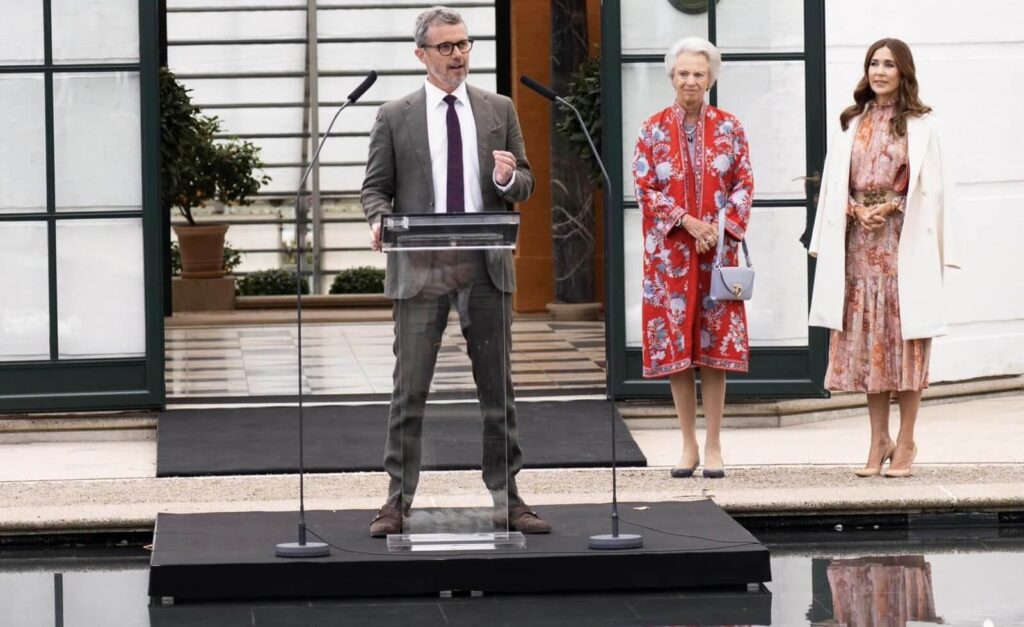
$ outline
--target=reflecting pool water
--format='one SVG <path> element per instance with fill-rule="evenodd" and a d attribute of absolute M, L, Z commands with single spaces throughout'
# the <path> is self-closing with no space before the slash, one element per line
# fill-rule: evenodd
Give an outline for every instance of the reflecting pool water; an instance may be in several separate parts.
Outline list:
<path fill-rule="evenodd" d="M 773 581 L 758 589 L 687 592 L 462 597 L 359 600 L 151 605 L 147 595 L 148 555 L 141 547 L 54 550 L 0 549 L 0 625 L 21 627 L 109 625 L 113 626 L 354 625 L 595 625 L 734 624 L 888 626 L 943 624 L 1003 627 L 1024 624 L 1024 533 L 993 529 L 922 534 L 764 534 L 759 537 L 771 548 Z"/>

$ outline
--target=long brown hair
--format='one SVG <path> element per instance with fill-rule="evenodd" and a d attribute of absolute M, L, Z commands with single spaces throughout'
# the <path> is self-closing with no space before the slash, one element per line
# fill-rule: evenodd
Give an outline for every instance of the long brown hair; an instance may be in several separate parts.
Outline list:
<path fill-rule="evenodd" d="M 868 74 L 872 58 L 876 51 L 884 47 L 890 50 L 900 75 L 900 83 L 897 90 L 894 113 L 890 121 L 891 130 L 895 135 L 903 137 L 906 133 L 906 121 L 910 116 L 918 117 L 928 113 L 933 109 L 922 103 L 918 95 L 918 85 L 913 57 L 909 46 L 901 40 L 894 38 L 883 38 L 872 44 L 867 51 L 864 62 L 864 73 L 854 91 L 854 104 L 848 107 L 841 113 L 840 121 L 843 131 L 847 130 L 850 120 L 863 113 L 869 102 L 874 99 L 875 94 L 870 85 Z"/>

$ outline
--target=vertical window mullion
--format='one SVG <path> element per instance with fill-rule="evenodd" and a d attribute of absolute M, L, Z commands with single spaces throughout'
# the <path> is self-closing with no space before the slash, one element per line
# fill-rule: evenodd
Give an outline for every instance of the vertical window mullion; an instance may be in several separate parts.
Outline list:
<path fill-rule="evenodd" d="M 45 114 L 47 232 L 49 311 L 50 361 L 57 360 L 59 355 L 57 283 L 56 214 L 55 156 L 54 94 L 52 23 L 52 7 L 51 0 L 43 0 L 44 69 L 44 90 Z"/>
<path fill-rule="evenodd" d="M 708 41 L 717 47 L 717 27 L 716 6 L 717 0 L 708 0 L 708 9 L 707 13 L 708 19 Z M 716 84 L 712 86 L 709 97 L 709 105 L 717 107 L 717 80 Z"/>

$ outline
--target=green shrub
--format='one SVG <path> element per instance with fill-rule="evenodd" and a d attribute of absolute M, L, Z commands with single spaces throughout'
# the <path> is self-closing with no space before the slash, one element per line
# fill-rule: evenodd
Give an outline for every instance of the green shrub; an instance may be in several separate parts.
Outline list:
<path fill-rule="evenodd" d="M 236 295 L 243 296 L 295 295 L 296 291 L 296 272 L 279 269 L 272 269 L 253 272 L 239 279 L 236 283 Z M 303 294 L 309 294 L 308 282 L 303 281 L 301 285 Z"/>
<path fill-rule="evenodd" d="M 241 264 L 241 252 L 233 248 L 226 242 L 223 251 L 223 269 L 228 275 Z M 170 248 L 171 254 L 171 270 L 173 276 L 179 276 L 181 271 L 181 257 L 179 245 L 177 241 L 173 241 Z"/>
<path fill-rule="evenodd" d="M 329 294 L 380 294 L 384 292 L 384 284 L 385 270 L 369 266 L 345 269 L 336 276 L 329 290 Z"/>

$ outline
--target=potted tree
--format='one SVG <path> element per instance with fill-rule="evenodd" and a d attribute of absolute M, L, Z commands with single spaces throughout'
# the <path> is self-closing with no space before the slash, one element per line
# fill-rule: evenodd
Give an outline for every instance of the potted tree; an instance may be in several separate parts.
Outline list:
<path fill-rule="evenodd" d="M 164 68 L 160 74 L 161 184 L 161 203 L 165 211 L 177 210 L 188 224 L 173 226 L 179 242 L 181 257 L 181 278 L 186 279 L 218 278 L 224 276 L 223 253 L 224 239 L 228 224 L 197 224 L 191 210 L 208 201 L 218 201 L 228 206 L 251 204 L 249 198 L 271 179 L 260 171 L 263 165 L 259 157 L 260 148 L 249 142 L 237 140 L 217 141 L 214 136 L 222 130 L 219 118 L 205 115 L 191 101 L 188 90 L 181 85 L 170 71 Z"/>
<path fill-rule="evenodd" d="M 567 107 L 558 104 L 559 110 L 554 122 L 557 139 L 552 142 L 552 226 L 554 243 L 555 302 L 547 304 L 547 309 L 556 319 L 596 319 L 601 309 L 596 292 L 595 274 L 597 234 L 596 207 L 602 183 L 601 172 L 588 142 L 574 113 Z M 566 99 L 577 108 L 598 149 L 601 145 L 601 104 L 600 57 L 582 60 L 569 77 L 566 86 Z"/>

